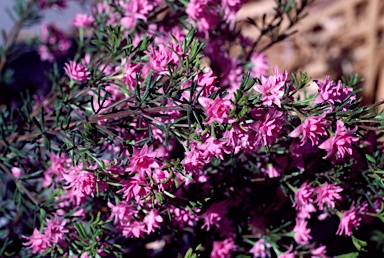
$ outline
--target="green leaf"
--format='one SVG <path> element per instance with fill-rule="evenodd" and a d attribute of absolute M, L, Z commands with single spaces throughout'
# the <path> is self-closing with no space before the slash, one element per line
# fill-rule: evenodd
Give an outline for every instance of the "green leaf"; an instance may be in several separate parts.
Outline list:
<path fill-rule="evenodd" d="M 365 155 L 368 161 L 370 161 L 370 162 L 375 164 L 376 162 L 376 160 L 371 156 L 367 154 Z"/>
<path fill-rule="evenodd" d="M 352 241 L 358 251 L 363 251 L 365 246 L 367 246 L 367 242 L 362 240 L 358 239 L 352 235 Z"/>
<path fill-rule="evenodd" d="M 352 252 L 354 253 L 349 253 L 337 256 L 335 257 L 338 258 L 356 258 L 360 255 L 359 254 L 358 252 Z"/>

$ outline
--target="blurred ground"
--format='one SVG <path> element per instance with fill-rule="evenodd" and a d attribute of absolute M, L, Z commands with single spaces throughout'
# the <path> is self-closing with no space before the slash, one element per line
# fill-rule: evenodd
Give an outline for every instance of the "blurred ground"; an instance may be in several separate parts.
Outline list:
<path fill-rule="evenodd" d="M 367 104 L 384 98 L 384 42 L 383 38 L 384 30 L 384 0 L 317 0 L 308 11 L 308 16 L 295 27 L 299 32 L 287 40 L 273 46 L 267 52 L 271 64 L 276 64 L 283 69 L 291 71 L 306 71 L 314 79 L 324 79 L 325 75 L 329 75 L 335 80 L 343 76 L 348 76 L 351 72 L 355 72 L 364 77 L 363 92 Z M 238 14 L 238 20 L 243 20 L 250 17 L 256 20 L 261 19 L 263 13 L 273 14 L 274 0 L 258 0 L 247 3 Z M 244 23 L 244 34 L 252 38 L 256 38 L 259 31 L 249 24 Z"/>

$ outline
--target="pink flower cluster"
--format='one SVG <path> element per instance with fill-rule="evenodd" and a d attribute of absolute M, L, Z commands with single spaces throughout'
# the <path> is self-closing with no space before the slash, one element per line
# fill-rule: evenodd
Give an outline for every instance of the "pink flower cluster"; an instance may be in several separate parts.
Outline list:
<path fill-rule="evenodd" d="M 61 30 L 52 24 L 43 24 L 41 27 L 41 43 L 39 47 L 38 52 L 42 61 L 53 62 L 58 56 L 62 56 L 67 54 L 72 44 L 71 40 L 67 38 Z"/>
<path fill-rule="evenodd" d="M 51 220 L 47 219 L 46 223 L 47 225 L 44 229 L 44 233 L 41 233 L 35 228 L 32 235 L 29 237 L 23 237 L 30 241 L 22 244 L 32 249 L 32 253 L 36 254 L 37 253 L 43 253 L 48 247 L 52 247 L 57 244 L 60 244 L 61 241 L 64 240 L 64 233 L 69 233 L 68 229 L 64 226 L 66 225 L 66 220 L 57 216 L 56 216 Z"/>

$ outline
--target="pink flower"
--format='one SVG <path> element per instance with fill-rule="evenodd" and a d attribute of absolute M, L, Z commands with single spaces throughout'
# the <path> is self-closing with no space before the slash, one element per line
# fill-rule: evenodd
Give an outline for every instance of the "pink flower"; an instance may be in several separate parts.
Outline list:
<path fill-rule="evenodd" d="M 284 94 L 284 88 L 285 82 L 287 75 L 286 76 L 287 72 L 283 74 L 279 73 L 277 67 L 274 68 L 275 75 L 271 76 L 267 78 L 263 76 L 261 78 L 261 85 L 255 85 L 254 87 L 255 91 L 259 92 L 262 96 L 261 100 L 263 101 L 263 105 L 268 106 L 272 106 L 273 102 L 276 106 L 281 107 L 281 101 L 280 101 Z"/>
<path fill-rule="evenodd" d="M 151 52 L 149 56 L 149 66 L 150 68 L 163 74 L 168 72 L 167 67 L 173 59 L 173 54 L 172 50 L 165 46 L 166 45 L 160 44 L 158 50 L 152 48 Z"/>
<path fill-rule="evenodd" d="M 201 228 L 207 227 L 206 228 L 206 230 L 209 231 L 211 226 L 214 225 L 218 226 L 220 224 L 219 223 L 226 213 L 226 206 L 224 202 L 219 202 L 221 203 L 215 203 L 210 206 L 200 217 L 204 219 L 204 223 L 202 227 Z"/>
<path fill-rule="evenodd" d="M 23 176 L 23 173 L 21 169 L 17 167 L 12 167 L 11 170 L 12 174 L 17 178 L 19 178 Z"/>
<path fill-rule="evenodd" d="M 272 247 L 270 243 L 267 242 L 263 239 L 259 239 L 253 246 L 249 252 L 253 254 L 255 256 L 253 257 L 264 258 L 268 257 L 268 255 L 266 250 L 268 247 L 268 249 Z"/>
<path fill-rule="evenodd" d="M 228 118 L 229 112 L 233 107 L 230 101 L 217 98 L 214 100 L 204 97 L 200 97 L 198 100 L 201 105 L 206 108 L 206 114 L 208 118 L 204 123 L 204 124 L 208 124 L 214 122 L 216 122 L 220 124 L 228 122 L 228 123 L 232 121 Z"/>
<path fill-rule="evenodd" d="M 72 195 L 76 195 L 78 197 L 94 196 L 94 193 L 96 189 L 96 183 L 100 184 L 99 185 L 99 191 L 104 191 L 107 187 L 106 183 L 102 182 L 103 181 L 98 181 L 94 174 L 90 172 L 84 171 L 81 164 L 70 169 L 68 173 L 64 173 L 63 176 L 69 185 L 62 187 L 65 189 L 72 189 Z"/>
<path fill-rule="evenodd" d="M 324 120 L 326 115 L 326 113 L 320 114 L 322 115 L 307 118 L 302 124 L 292 131 L 289 135 L 291 137 L 297 137 L 302 134 L 303 134 L 303 136 L 301 140 L 301 145 L 305 144 L 308 138 L 312 141 L 312 146 L 317 145 L 319 141 L 319 136 L 326 136 L 327 134 L 326 127 L 327 127 L 331 124 Z"/>
<path fill-rule="evenodd" d="M 266 113 L 261 109 L 254 109 L 252 112 L 252 116 L 254 116 L 256 121 L 249 125 L 256 133 L 255 144 L 260 146 L 266 146 L 267 144 L 271 144 L 278 138 L 279 134 L 282 130 L 282 125 L 284 124 L 284 120 L 282 119 L 283 113 L 271 107 Z"/>
<path fill-rule="evenodd" d="M 293 245 L 290 245 L 290 247 L 287 251 L 277 257 L 280 258 L 294 258 L 296 257 L 296 253 L 295 252 L 291 253 L 293 248 Z"/>
<path fill-rule="evenodd" d="M 298 212 L 297 214 L 297 218 L 302 220 L 307 219 L 309 219 L 311 217 L 310 213 L 316 212 L 316 209 L 314 205 L 312 204 L 307 204 L 305 205 L 300 207 Z"/>
<path fill-rule="evenodd" d="M 64 179 L 63 175 L 66 171 L 68 165 L 69 167 L 69 162 L 67 157 L 62 154 L 61 156 L 58 155 L 52 152 L 50 154 L 50 160 L 51 164 L 48 169 L 44 172 L 44 178 L 42 182 L 44 187 L 48 187 L 52 182 L 54 176 L 56 181 L 60 181 Z"/>
<path fill-rule="evenodd" d="M 343 233 L 347 236 L 351 236 L 352 234 L 352 228 L 357 229 L 360 225 L 361 218 L 357 212 L 357 211 L 353 205 L 352 206 L 349 210 L 344 212 L 341 218 L 341 220 L 338 229 L 336 233 L 338 235 L 342 235 Z"/>
<path fill-rule="evenodd" d="M 207 36 L 209 30 L 220 22 L 220 18 L 219 15 L 220 11 L 218 8 L 217 2 L 214 0 L 191 0 L 188 5 L 185 11 L 190 19 L 197 23 L 198 28 Z"/>
<path fill-rule="evenodd" d="M 222 6 L 224 10 L 225 14 L 225 18 L 229 19 L 230 20 L 234 19 L 238 10 L 240 10 L 241 6 L 244 2 L 247 2 L 244 0 L 222 0 Z"/>
<path fill-rule="evenodd" d="M 123 188 L 116 193 L 123 192 L 123 196 L 128 202 L 134 199 L 138 202 L 140 202 L 140 199 L 146 197 L 148 194 L 150 189 L 146 182 L 142 179 L 139 177 L 135 176 L 121 183 Z"/>
<path fill-rule="evenodd" d="M 64 240 L 64 233 L 68 233 L 70 231 L 69 230 L 65 228 L 66 222 L 66 220 L 57 216 L 55 216 L 53 220 L 51 220 L 47 219 L 47 227 L 44 228 L 45 232 L 45 234 L 51 243 L 57 244 L 58 243 L 62 240 Z"/>
<path fill-rule="evenodd" d="M 296 224 L 293 230 L 295 234 L 294 237 L 295 241 L 299 244 L 305 244 L 309 242 L 312 238 L 310 235 L 311 229 L 307 228 L 307 221 L 303 220 L 296 220 Z"/>
<path fill-rule="evenodd" d="M 163 219 L 157 212 L 157 211 L 152 210 L 144 217 L 143 221 L 147 228 L 147 232 L 149 235 L 152 231 L 153 233 L 158 226 L 159 228 L 160 223 L 164 222 L 163 221 Z"/>
<path fill-rule="evenodd" d="M 151 177 L 151 169 L 153 168 L 155 169 L 160 167 L 159 163 L 155 160 L 156 156 L 156 152 L 154 151 L 153 150 L 153 146 L 149 147 L 149 149 L 147 145 L 144 145 L 142 149 L 140 149 L 133 147 L 133 154 L 129 161 L 130 161 L 129 165 L 127 166 L 126 171 L 133 173 L 137 172 L 138 173 L 140 178 L 144 179 L 146 174 Z"/>
<path fill-rule="evenodd" d="M 22 236 L 30 241 L 26 242 L 28 243 L 23 243 L 24 246 L 28 246 L 28 248 L 32 248 L 32 252 L 33 254 L 40 253 L 40 254 L 44 252 L 49 246 L 51 246 L 49 239 L 47 236 L 41 233 L 35 228 L 32 235 L 29 237 Z"/>
<path fill-rule="evenodd" d="M 88 15 L 89 14 L 81 13 L 77 13 L 75 19 L 73 21 L 73 25 L 78 28 L 83 28 L 85 27 L 92 26 L 93 22 L 94 22 L 94 18 Z"/>
<path fill-rule="evenodd" d="M 147 231 L 145 228 L 145 224 L 141 222 L 137 221 L 133 221 L 132 223 L 129 223 L 123 226 L 122 227 L 122 233 L 124 237 L 130 238 L 134 237 L 135 238 L 139 238 L 143 237 L 145 232 Z"/>
<path fill-rule="evenodd" d="M 173 208 L 170 209 L 172 216 L 172 222 L 174 222 L 180 226 L 184 227 L 184 224 L 191 226 L 193 226 L 194 222 L 198 221 L 196 220 L 198 219 L 194 213 L 190 212 L 187 208 L 183 208 L 183 209 L 173 207 Z"/>
<path fill-rule="evenodd" d="M 336 160 L 344 157 L 347 152 L 351 156 L 353 151 L 352 144 L 360 139 L 358 137 L 354 137 L 354 133 L 357 131 L 357 127 L 352 130 L 347 130 L 343 122 L 339 120 L 337 122 L 337 128 L 335 134 L 330 138 L 321 144 L 319 148 L 327 151 L 327 155 L 323 158 L 328 158 L 334 156 Z"/>
<path fill-rule="evenodd" d="M 253 66 L 252 67 L 250 71 L 250 75 L 253 77 L 255 77 L 259 78 L 267 75 L 268 68 L 268 60 L 265 54 L 264 53 L 260 53 L 256 52 L 252 54 L 251 57 L 250 61 L 251 61 Z"/>
<path fill-rule="evenodd" d="M 235 250 L 236 250 L 236 246 L 232 238 L 229 238 L 222 241 L 214 241 L 213 246 L 213 248 L 210 255 L 210 258 L 230 258 L 231 256 L 231 252 Z"/>
<path fill-rule="evenodd" d="M 338 80 L 338 84 L 334 84 L 334 83 L 330 78 L 328 75 L 325 82 L 323 83 L 317 80 L 314 80 L 317 84 L 319 88 L 319 94 L 317 98 L 315 99 L 314 104 L 319 104 L 325 102 L 327 102 L 333 105 L 336 103 L 342 103 L 346 98 L 349 94 L 353 92 L 353 89 L 348 87 L 344 88 L 342 82 Z M 350 101 L 352 101 L 357 98 L 354 96 L 350 97 Z M 349 107 L 347 106 L 342 110 L 345 110 Z"/>
<path fill-rule="evenodd" d="M 85 81 L 89 79 L 90 79 L 90 72 L 88 72 L 87 68 L 84 66 L 73 61 L 70 61 L 70 64 L 66 63 L 64 69 L 67 75 L 72 79 L 76 81 Z"/>
<path fill-rule="evenodd" d="M 298 209 L 300 209 L 305 206 L 312 203 L 313 201 L 313 190 L 310 183 L 304 182 L 300 187 L 295 193 L 295 201 L 293 205 L 293 207 L 295 207 Z"/>
<path fill-rule="evenodd" d="M 120 223 L 121 225 L 126 224 L 131 220 L 133 219 L 133 217 L 137 212 L 138 211 L 134 209 L 134 206 L 126 201 L 122 201 L 115 205 L 111 204 L 113 203 L 108 202 L 108 207 L 111 208 L 111 214 L 108 219 L 114 218 L 114 222 L 115 224 Z"/>
<path fill-rule="evenodd" d="M 72 45 L 72 41 L 66 37 L 62 31 L 53 24 L 43 24 L 41 27 L 41 44 L 38 49 L 38 52 L 42 61 L 46 61 L 53 62 L 58 56 L 67 55 L 68 51 Z"/>
<path fill-rule="evenodd" d="M 327 257 L 326 252 L 326 248 L 325 246 L 321 246 L 311 251 L 312 255 L 313 258 L 325 258 Z"/>
<path fill-rule="evenodd" d="M 344 190 L 340 187 L 335 185 L 329 184 L 327 182 L 323 184 L 325 185 L 319 186 L 314 190 L 317 195 L 315 202 L 318 203 L 319 209 L 322 210 L 324 209 L 324 204 L 327 204 L 328 207 L 333 208 L 335 207 L 335 201 L 333 200 L 340 200 L 341 198 L 340 194 L 338 193 Z"/>

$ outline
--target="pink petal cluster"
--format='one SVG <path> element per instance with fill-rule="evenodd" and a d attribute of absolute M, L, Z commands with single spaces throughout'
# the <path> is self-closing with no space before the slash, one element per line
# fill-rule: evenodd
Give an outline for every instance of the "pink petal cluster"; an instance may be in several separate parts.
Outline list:
<path fill-rule="evenodd" d="M 253 77 L 261 78 L 263 75 L 263 77 L 267 75 L 268 69 L 269 68 L 268 63 L 268 59 L 264 53 L 259 52 L 255 52 L 251 55 L 251 59 L 250 60 L 253 66 L 252 67 L 250 71 L 250 75 Z"/>
<path fill-rule="evenodd" d="M 79 82 L 88 80 L 89 78 L 90 80 L 90 73 L 86 67 L 73 61 L 70 61 L 70 64 L 66 63 L 64 69 L 67 75 L 72 79 Z"/>
<path fill-rule="evenodd" d="M 263 101 L 263 105 L 268 106 L 272 106 L 272 104 L 274 104 L 279 107 L 281 107 L 281 98 L 283 97 L 284 93 L 284 88 L 287 77 L 287 70 L 283 73 L 279 73 L 277 67 L 275 67 L 274 70 L 275 74 L 274 75 L 267 78 L 263 76 L 261 78 L 261 84 L 258 84 L 253 87 L 255 91 L 256 91 L 262 94 L 261 100 Z"/>
<path fill-rule="evenodd" d="M 207 97 L 207 98 L 218 88 L 215 85 L 217 81 L 217 77 L 213 74 L 212 70 L 208 71 L 198 75 L 195 79 L 196 82 L 197 80 L 197 86 L 195 91 L 192 97 L 193 97 L 192 100 L 196 97 L 198 92 L 201 91 L 200 96 L 203 97 Z M 183 98 L 189 101 L 190 97 L 190 92 L 191 94 L 190 87 L 192 86 L 192 82 L 190 79 L 188 82 L 182 85 L 182 89 L 185 89 L 182 94 Z"/>
<path fill-rule="evenodd" d="M 62 56 L 67 54 L 72 44 L 71 40 L 65 36 L 63 32 L 53 24 L 43 24 L 41 27 L 41 44 L 39 45 L 38 52 L 40 56 L 41 61 L 54 62 L 58 56 Z"/>
<path fill-rule="evenodd" d="M 137 176 L 135 176 L 131 178 L 122 182 L 121 184 L 123 188 L 116 193 L 123 192 L 123 198 L 124 198 L 129 202 L 134 199 L 138 202 L 140 203 L 142 198 L 146 197 L 150 191 L 150 189 L 146 181 L 145 181 L 141 178 Z"/>
<path fill-rule="evenodd" d="M 206 115 L 208 119 L 203 123 L 205 124 L 209 124 L 213 122 L 216 122 L 220 124 L 224 123 L 228 123 L 232 121 L 227 117 L 229 116 L 229 112 L 233 107 L 233 106 L 230 100 L 226 100 L 219 98 L 217 98 L 214 100 L 204 97 L 199 97 L 198 102 L 204 107 L 206 111 Z"/>
<path fill-rule="evenodd" d="M 213 248 L 210 255 L 210 258 L 230 258 L 231 256 L 231 252 L 237 249 L 233 239 L 232 238 L 228 238 L 222 241 L 214 241 L 213 246 Z"/>
<path fill-rule="evenodd" d="M 284 123 L 283 117 L 283 113 L 271 107 L 266 113 L 263 109 L 256 109 L 252 110 L 252 115 L 256 121 L 249 125 L 256 134 L 255 140 L 255 144 L 261 146 L 265 146 L 268 144 L 272 144 L 278 137 L 282 130 L 282 126 Z"/>
<path fill-rule="evenodd" d="M 135 0 L 127 1 L 120 0 L 119 2 L 120 6 L 124 9 L 125 12 L 123 17 L 121 19 L 121 25 L 125 27 L 130 29 L 135 27 L 139 19 L 146 21 L 148 16 L 154 8 L 158 5 L 159 1 L 147 0 Z"/>
<path fill-rule="evenodd" d="M 188 5 L 185 11 L 188 16 L 188 18 L 197 23 L 198 28 L 207 35 L 209 30 L 214 26 L 218 24 L 220 20 L 220 11 L 217 4 L 215 0 L 191 0 Z"/>
<path fill-rule="evenodd" d="M 327 182 L 320 186 L 316 187 L 314 190 L 317 196 L 314 202 L 318 204 L 320 210 L 323 210 L 325 203 L 328 207 L 332 208 L 335 208 L 335 200 L 339 200 L 341 199 L 341 195 L 339 194 L 343 189 L 337 185 L 329 184 Z"/>
<path fill-rule="evenodd" d="M 152 210 L 144 217 L 143 221 L 146 226 L 147 230 L 147 233 L 150 234 L 150 233 L 155 231 L 160 225 L 164 220 L 163 219 L 158 213 L 157 211 L 153 210 Z"/>
<path fill-rule="evenodd" d="M 265 239 L 259 239 L 253 246 L 249 252 L 256 258 L 265 258 L 269 257 L 266 249 L 268 249 L 272 247 L 272 245 L 264 240 Z"/>
<path fill-rule="evenodd" d="M 315 80 L 315 81 L 319 88 L 319 94 L 315 100 L 314 99 L 314 104 L 319 104 L 325 102 L 327 102 L 333 105 L 335 105 L 335 103 L 342 103 L 347 97 L 347 96 L 353 92 L 353 88 L 345 87 L 344 89 L 342 82 L 340 81 L 336 84 L 331 80 L 329 76 L 327 76 L 325 82 L 323 83 L 317 80 Z M 352 96 L 350 100 L 351 101 L 355 99 L 357 97 L 353 96 Z M 347 108 L 345 106 L 344 110 Z"/>
<path fill-rule="evenodd" d="M 220 226 L 219 225 L 219 223 L 222 219 L 226 213 L 226 206 L 224 202 L 219 202 L 221 203 L 215 203 L 210 206 L 200 217 L 204 219 L 204 225 L 203 223 L 202 228 L 206 228 L 206 230 L 209 231 L 212 225 Z"/>
<path fill-rule="evenodd" d="M 83 170 L 82 165 L 80 164 L 76 166 L 68 169 L 68 173 L 64 173 L 63 176 L 68 185 L 63 187 L 65 189 L 71 189 L 72 195 L 76 195 L 78 197 L 85 197 L 90 196 L 94 197 L 94 193 L 96 189 L 96 184 L 98 184 L 99 191 L 103 191 L 107 189 L 107 184 L 97 179 L 93 173 Z"/>
<path fill-rule="evenodd" d="M 312 186 L 311 188 L 311 183 L 305 182 L 300 187 L 295 193 L 295 203 L 294 201 L 293 207 L 296 207 L 296 209 L 300 209 L 305 206 L 309 204 L 312 204 L 314 200 L 313 191 Z"/>
<path fill-rule="evenodd" d="M 42 253 L 50 246 L 50 242 L 47 236 L 46 235 L 41 233 L 35 228 L 32 235 L 29 237 L 25 237 L 25 236 L 23 237 L 29 240 L 29 241 L 25 243 L 23 243 L 24 246 L 28 246 L 28 248 L 32 249 L 32 253 L 34 254 L 39 253 L 41 254 Z"/>
<path fill-rule="evenodd" d="M 277 257 L 280 258 L 294 258 L 296 257 L 296 253 L 291 251 L 293 250 L 293 245 L 290 245 L 290 247 L 287 251 Z"/>
<path fill-rule="evenodd" d="M 327 155 L 324 158 L 334 157 L 336 160 L 343 158 L 347 154 L 352 155 L 353 151 L 352 144 L 358 141 L 359 139 L 358 137 L 354 137 L 354 133 L 357 131 L 357 127 L 352 130 L 347 130 L 343 122 L 338 119 L 336 126 L 337 126 L 335 134 L 320 145 L 319 144 L 319 148 L 327 151 Z"/>
<path fill-rule="evenodd" d="M 307 228 L 307 221 L 298 219 L 297 221 L 296 219 L 296 224 L 293 230 L 294 234 L 294 238 L 297 244 L 307 244 L 312 238 L 310 235 L 311 229 Z"/>
<path fill-rule="evenodd" d="M 94 18 L 85 13 L 77 13 L 74 20 L 73 21 L 73 25 L 78 28 L 82 28 L 92 26 L 93 22 L 94 22 Z"/>
<path fill-rule="evenodd" d="M 65 228 L 66 220 L 57 216 L 55 216 L 53 220 L 47 219 L 47 225 L 44 229 L 44 234 L 39 232 L 35 227 L 32 235 L 29 237 L 22 236 L 30 241 L 22 244 L 26 246 L 31 249 L 33 254 L 39 253 L 41 254 L 49 247 L 51 247 L 57 244 L 64 239 L 64 233 L 68 233 L 70 231 Z"/>
<path fill-rule="evenodd" d="M 114 218 L 114 223 L 123 225 L 129 223 L 133 218 L 137 211 L 134 206 L 134 205 L 126 201 L 122 201 L 114 205 L 112 203 L 108 202 L 108 206 L 111 210 L 111 214 L 108 220 Z"/>
<path fill-rule="evenodd" d="M 161 167 L 159 163 L 156 159 L 157 152 L 153 150 L 153 146 L 149 147 L 145 145 L 140 149 L 133 147 L 133 152 L 132 156 L 129 160 L 130 162 L 126 169 L 127 172 L 134 173 L 138 173 L 139 177 L 144 180 L 145 179 L 145 175 L 151 176 L 151 170 L 154 169 Z"/>
<path fill-rule="evenodd" d="M 152 48 L 150 52 L 146 52 L 149 56 L 149 67 L 153 70 L 158 71 L 160 74 L 164 74 L 168 72 L 167 66 L 172 62 L 175 63 L 179 62 L 178 61 L 177 57 L 175 60 L 175 56 L 173 51 L 167 46 L 163 44 L 160 44 L 157 49 Z"/>
<path fill-rule="evenodd" d="M 224 18 L 231 20 L 232 20 L 235 18 L 236 14 L 240 9 L 242 5 L 242 4 L 246 2 L 245 0 L 222 0 L 221 2 L 223 10 L 224 10 Z"/>
<path fill-rule="evenodd" d="M 294 138 L 303 135 L 302 139 L 301 140 L 301 145 L 304 145 L 308 139 L 308 137 L 311 141 L 313 146 L 317 145 L 319 142 L 319 136 L 325 136 L 327 135 L 326 126 L 327 128 L 330 124 L 329 122 L 325 121 L 326 113 L 323 113 L 323 114 L 305 119 L 305 121 L 290 133 L 289 136 Z"/>
<path fill-rule="evenodd" d="M 341 218 L 341 220 L 338 229 L 336 233 L 338 235 L 342 235 L 351 236 L 353 232 L 352 233 L 352 229 L 357 229 L 360 225 L 361 218 L 356 209 L 353 205 L 352 206 L 349 210 L 344 212 Z"/>
<path fill-rule="evenodd" d="M 70 162 L 67 157 L 62 154 L 59 157 L 59 155 L 52 152 L 50 154 L 50 158 L 51 164 L 49 168 L 44 172 L 44 178 L 42 182 L 43 186 L 43 187 L 47 187 L 52 183 L 55 178 L 56 182 L 63 180 L 63 175 L 66 171 L 70 164 Z"/>

